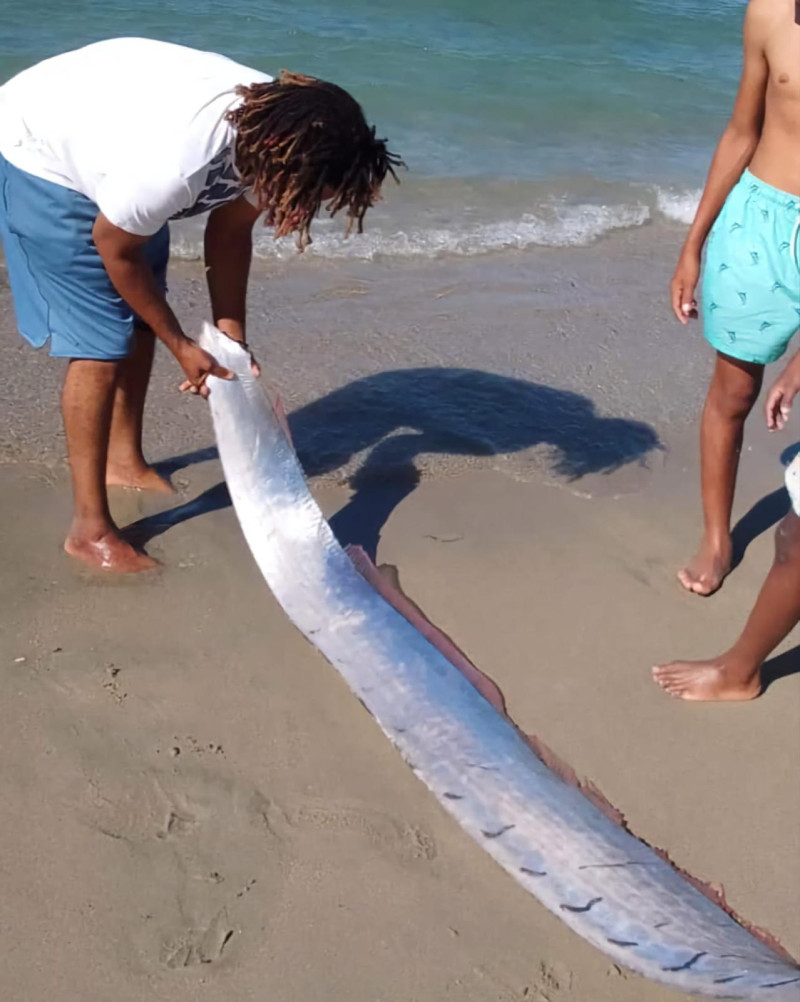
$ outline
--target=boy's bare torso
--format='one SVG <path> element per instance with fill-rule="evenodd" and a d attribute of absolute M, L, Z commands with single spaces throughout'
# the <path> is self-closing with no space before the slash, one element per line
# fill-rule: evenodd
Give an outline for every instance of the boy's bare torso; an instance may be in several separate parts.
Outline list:
<path fill-rule="evenodd" d="M 765 115 L 761 139 L 750 166 L 755 175 L 772 186 L 800 196 L 800 24 L 796 24 L 796 0 L 751 0 L 755 17 L 750 28 L 757 36 L 752 40 L 762 48 L 765 62 Z"/>

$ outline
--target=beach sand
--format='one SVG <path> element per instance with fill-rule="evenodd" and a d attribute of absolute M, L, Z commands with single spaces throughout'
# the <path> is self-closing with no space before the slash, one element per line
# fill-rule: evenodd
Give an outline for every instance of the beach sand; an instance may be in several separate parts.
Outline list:
<path fill-rule="evenodd" d="M 117 490 L 112 503 L 120 524 L 134 524 L 165 569 L 149 578 L 110 582 L 77 570 L 59 550 L 70 507 L 57 405 L 60 365 L 19 345 L 4 293 L 0 353 L 8 388 L 0 434 L 0 604 L 2 619 L 0 825 L 0 989 L 7 1002 L 101 1002 L 339 999 L 355 1002 L 667 1001 L 680 995 L 621 971 L 515 885 L 458 827 L 408 769 L 332 667 L 293 629 L 268 591 L 248 552 L 223 489 L 206 407 L 176 395 L 177 369 L 161 357 L 154 378 L 148 439 L 152 459 L 167 460 L 180 494 L 166 501 Z M 697 330 L 684 332 L 665 313 L 663 286 L 679 234 L 645 229 L 589 248 L 415 264 L 294 262 L 253 274 L 251 337 L 273 386 L 281 390 L 316 496 L 342 535 L 377 547 L 378 560 L 397 564 L 405 590 L 503 689 L 513 718 L 600 786 L 639 834 L 699 877 L 724 884 L 731 906 L 800 956 L 800 655 L 787 640 L 764 698 L 742 706 L 703 706 L 674 703 L 652 684 L 648 669 L 658 660 L 715 654 L 735 638 L 771 561 L 770 527 L 782 510 L 780 455 L 793 438 L 767 436 L 754 417 L 745 448 L 737 510 L 746 557 L 718 597 L 704 601 L 681 593 L 673 572 L 691 551 L 698 529 L 695 423 L 710 365 Z M 173 270 L 172 297 L 189 330 L 205 316 L 201 270 L 185 264 Z"/>

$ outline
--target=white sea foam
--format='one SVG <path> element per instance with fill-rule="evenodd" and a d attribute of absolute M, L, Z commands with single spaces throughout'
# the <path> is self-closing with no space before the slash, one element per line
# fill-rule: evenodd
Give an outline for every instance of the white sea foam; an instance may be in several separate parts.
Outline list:
<path fill-rule="evenodd" d="M 602 236 L 615 230 L 644 225 L 651 217 L 650 209 L 646 205 L 636 203 L 617 205 L 588 204 L 548 207 L 540 214 L 525 213 L 519 219 L 452 227 L 444 226 L 427 228 L 419 225 L 405 229 L 394 229 L 385 221 L 380 225 L 373 225 L 365 234 L 344 239 L 338 220 L 333 225 L 322 220 L 315 226 L 313 243 L 306 253 L 326 258 L 342 258 L 371 260 L 382 257 L 417 258 L 435 258 L 447 256 L 475 256 L 495 251 L 524 249 L 535 246 L 550 247 L 588 246 Z M 256 236 L 253 253 L 261 259 L 289 258 L 295 254 L 294 241 L 290 238 L 275 242 L 266 233 Z M 176 258 L 197 259 L 201 252 L 201 241 L 190 231 L 183 231 L 173 240 L 172 253 Z"/>
<path fill-rule="evenodd" d="M 655 189 L 656 193 L 656 205 L 659 212 L 670 220 L 688 225 L 692 223 L 702 194 L 702 189 L 688 190 L 665 189 L 660 187 Z"/>
<path fill-rule="evenodd" d="M 693 220 L 702 190 L 634 184 L 618 186 L 608 201 L 572 201 L 564 193 L 529 192 L 528 205 L 535 206 L 514 218 L 512 207 L 505 203 L 501 212 L 509 218 L 493 220 L 490 201 L 480 199 L 482 220 L 453 209 L 453 193 L 442 191 L 442 208 L 433 210 L 436 201 L 426 192 L 427 208 L 413 197 L 403 205 L 393 204 L 391 213 L 380 207 L 369 220 L 365 234 L 344 239 L 342 220 L 318 219 L 313 228 L 314 241 L 306 254 L 327 259 L 375 260 L 380 258 L 431 259 L 452 256 L 470 257 L 494 252 L 542 247 L 585 247 L 613 231 L 640 227 L 652 221 L 666 220 L 687 225 Z M 173 227 L 172 256 L 193 261 L 202 257 L 202 230 L 195 221 Z M 268 230 L 256 228 L 254 256 L 266 260 L 285 260 L 295 256 L 294 237 L 275 242 Z"/>

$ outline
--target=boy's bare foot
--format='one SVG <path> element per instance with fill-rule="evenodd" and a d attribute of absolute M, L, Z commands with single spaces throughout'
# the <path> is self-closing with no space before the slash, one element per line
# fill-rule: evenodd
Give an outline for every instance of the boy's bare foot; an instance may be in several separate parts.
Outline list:
<path fill-rule="evenodd" d="M 730 572 L 732 563 L 732 542 L 729 536 L 720 542 L 716 542 L 704 537 L 697 555 L 678 574 L 679 581 L 686 590 L 704 597 L 714 594 L 721 586 L 724 580 Z"/>
<path fill-rule="evenodd" d="M 653 680 L 672 696 L 691 701 L 735 701 L 752 700 L 761 694 L 760 666 L 743 665 L 726 656 L 710 661 L 676 662 L 652 668 Z"/>
<path fill-rule="evenodd" d="M 64 544 L 65 552 L 93 569 L 120 574 L 133 574 L 152 569 L 158 566 L 158 562 L 144 553 L 139 551 L 123 540 L 113 531 L 106 531 L 101 536 L 81 535 L 77 532 L 71 532 Z"/>
<path fill-rule="evenodd" d="M 150 491 L 165 494 L 172 494 L 176 493 L 169 480 L 159 474 L 153 467 L 146 464 L 131 466 L 109 465 L 106 470 L 106 485 L 111 486 L 119 486 L 133 489 Z"/>

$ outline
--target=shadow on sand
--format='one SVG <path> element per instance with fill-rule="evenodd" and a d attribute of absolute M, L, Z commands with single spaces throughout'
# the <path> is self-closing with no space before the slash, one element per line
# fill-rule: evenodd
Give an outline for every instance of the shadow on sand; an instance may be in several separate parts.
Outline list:
<path fill-rule="evenodd" d="M 389 371 L 359 379 L 293 412 L 289 420 L 296 449 L 308 477 L 335 471 L 363 452 L 367 455 L 350 481 L 355 494 L 330 522 L 341 543 L 359 543 L 374 557 L 382 528 L 395 507 L 417 487 L 420 477 L 414 460 L 425 454 L 480 456 L 512 454 L 538 445 L 550 450 L 554 472 L 572 481 L 591 473 L 609 473 L 630 462 L 643 462 L 651 451 L 663 448 L 651 426 L 631 419 L 599 416 L 590 400 L 578 394 L 522 380 L 468 369 L 427 368 Z M 219 484 L 187 503 L 129 526 L 125 533 L 142 545 L 178 523 L 231 503 L 224 484 Z M 216 457 L 215 449 L 203 449 L 159 463 L 159 470 L 168 475 L 190 464 Z"/>

